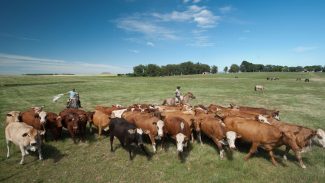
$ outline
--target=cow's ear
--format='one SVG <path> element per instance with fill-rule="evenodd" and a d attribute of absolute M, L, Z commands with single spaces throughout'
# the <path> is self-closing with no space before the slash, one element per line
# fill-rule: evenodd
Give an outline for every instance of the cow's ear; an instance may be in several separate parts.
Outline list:
<path fill-rule="evenodd" d="M 7 115 L 5 116 L 12 117 L 12 115 L 8 113 L 9 114 L 5 114 Z"/>
<path fill-rule="evenodd" d="M 29 134 L 27 133 L 25 133 L 21 136 L 24 137 L 25 137 Z"/>
<path fill-rule="evenodd" d="M 130 134 L 134 134 L 135 133 L 135 129 L 129 129 L 128 132 Z"/>

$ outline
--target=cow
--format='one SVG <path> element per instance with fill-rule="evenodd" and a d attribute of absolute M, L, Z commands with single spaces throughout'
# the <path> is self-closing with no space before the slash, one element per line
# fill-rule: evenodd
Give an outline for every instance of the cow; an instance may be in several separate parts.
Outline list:
<path fill-rule="evenodd" d="M 69 132 L 73 139 L 76 144 L 75 136 L 78 135 L 79 135 L 80 140 L 83 142 L 85 142 L 86 130 L 86 126 L 89 119 L 88 113 L 84 111 L 79 109 L 74 109 L 68 108 L 70 109 L 66 109 L 60 112 L 60 115 L 62 119 L 63 125 L 66 128 L 68 128 Z M 71 114 L 70 116 L 68 115 Z"/>
<path fill-rule="evenodd" d="M 165 133 L 170 135 L 176 142 L 177 152 L 182 154 L 184 146 L 185 147 L 187 147 L 191 134 L 191 130 L 188 124 L 188 123 L 185 122 L 184 119 L 176 116 L 169 116 L 164 119 L 165 123 Z"/>
<path fill-rule="evenodd" d="M 210 104 L 208 107 L 208 113 L 215 113 L 219 111 L 227 109 L 228 108 L 218 105 L 214 104 Z"/>
<path fill-rule="evenodd" d="M 265 89 L 263 85 L 255 85 L 254 90 L 256 91 L 260 91 L 264 93 L 264 89 Z"/>
<path fill-rule="evenodd" d="M 111 115 L 112 113 L 112 111 L 121 109 L 125 109 L 124 107 L 120 107 L 120 105 L 117 106 L 113 105 L 111 106 L 113 107 L 98 106 L 95 107 L 95 110 L 100 111 L 108 115 Z"/>
<path fill-rule="evenodd" d="M 187 123 L 190 128 L 191 134 L 191 140 L 193 144 L 194 141 L 194 133 L 193 135 L 194 129 L 194 122 L 193 124 L 195 116 L 194 117 L 195 113 L 194 111 L 193 111 L 189 113 L 190 112 L 177 111 L 175 112 L 165 112 L 161 114 L 162 116 L 166 118 L 167 117 L 178 117 L 183 119 L 183 121 Z"/>
<path fill-rule="evenodd" d="M 61 137 L 62 129 L 62 120 L 61 116 L 60 116 L 55 113 L 51 112 L 47 112 L 47 123 L 45 125 L 46 132 L 45 135 L 45 140 L 49 130 L 52 134 L 53 138 L 55 141 L 57 140 Z"/>
<path fill-rule="evenodd" d="M 20 111 L 11 111 L 7 113 L 6 116 L 5 126 L 7 126 L 9 123 L 14 122 L 19 122 L 19 117 L 21 113 Z"/>
<path fill-rule="evenodd" d="M 112 119 L 109 125 L 110 136 L 110 140 L 111 152 L 113 152 L 113 143 L 114 137 L 117 137 L 123 147 L 127 147 L 129 152 L 129 156 L 130 160 L 134 159 L 132 157 L 131 144 L 134 143 L 142 149 L 147 156 L 149 156 L 149 155 L 145 149 L 144 144 L 143 146 L 143 141 L 142 137 L 143 131 L 141 128 L 137 128 L 135 125 L 128 122 L 125 119 L 121 118 L 116 118 Z"/>
<path fill-rule="evenodd" d="M 311 143 L 317 139 L 320 140 L 325 136 L 322 136 L 320 130 L 318 131 L 305 127 L 298 125 L 293 124 L 284 122 L 282 122 L 272 119 L 268 118 L 268 120 L 271 124 L 271 125 L 276 127 L 277 128 L 281 131 L 287 133 L 292 133 L 295 137 L 295 141 L 298 146 L 300 150 L 305 151 L 303 150 L 311 146 Z M 286 149 L 284 154 L 283 157 L 286 161 L 286 154 L 293 148 L 291 147 L 292 146 L 286 145 Z"/>
<path fill-rule="evenodd" d="M 315 136 L 311 139 L 313 144 L 314 144 L 323 148 L 325 148 L 325 134 L 324 130 L 320 129 L 317 129 L 316 132 L 317 136 Z"/>
<path fill-rule="evenodd" d="M 295 153 L 296 157 L 298 160 L 302 168 L 306 168 L 302 160 L 300 153 L 299 148 L 295 140 L 295 136 L 292 133 L 288 132 L 281 131 L 276 127 L 272 125 L 261 123 L 255 120 L 251 120 L 239 117 L 227 117 L 223 119 L 226 126 L 226 131 L 232 131 L 240 135 L 243 140 L 253 143 L 251 147 L 248 154 L 243 159 L 248 160 L 257 149 L 261 145 L 269 154 L 271 158 L 273 164 L 276 165 L 277 163 L 275 159 L 273 154 L 273 150 L 277 147 L 283 145 L 289 146 Z"/>
<path fill-rule="evenodd" d="M 41 111 L 35 112 L 35 109 L 31 109 L 21 113 L 20 117 L 20 121 L 21 121 L 33 127 L 38 130 L 45 130 L 46 120 L 47 113 L 45 111 Z"/>
<path fill-rule="evenodd" d="M 305 82 L 309 82 L 310 81 L 308 77 L 307 79 L 306 77 Z"/>
<path fill-rule="evenodd" d="M 128 121 L 130 123 L 135 124 L 135 126 L 144 130 L 144 133 L 148 135 L 150 139 L 153 149 L 154 152 L 156 152 L 156 145 L 155 138 L 160 139 L 162 138 L 164 134 L 163 130 L 164 126 L 164 121 L 161 120 L 159 115 L 161 114 L 159 112 L 157 117 L 157 113 L 152 113 L 134 112 L 130 112 L 123 113 L 122 117 Z"/>
<path fill-rule="evenodd" d="M 9 148 L 10 142 L 11 142 L 18 146 L 19 146 L 21 153 L 22 157 L 20 163 L 20 164 L 24 164 L 24 158 L 28 153 L 29 155 L 28 150 L 34 151 L 38 150 L 39 160 L 43 159 L 41 147 L 41 142 L 40 135 L 39 131 L 34 128 L 33 127 L 21 122 L 11 122 L 6 126 L 5 131 L 5 135 L 7 147 L 7 158 L 11 157 L 10 156 L 10 146 Z"/>
<path fill-rule="evenodd" d="M 224 151 L 222 147 L 222 144 L 224 144 L 224 140 L 226 137 L 226 131 L 225 126 L 221 120 L 216 118 L 214 114 L 196 113 L 195 117 L 195 121 L 194 123 L 195 129 L 198 135 L 198 139 L 202 145 L 201 135 L 201 131 L 214 141 L 213 142 L 217 145 L 220 154 L 220 158 L 223 159 L 224 157 Z"/>
<path fill-rule="evenodd" d="M 109 115 L 105 113 L 100 110 L 95 110 L 95 111 L 93 115 L 93 123 L 90 123 L 90 129 L 92 129 L 92 124 L 98 128 L 98 136 L 100 139 L 102 132 L 103 131 L 101 130 L 108 131 L 109 127 L 109 124 L 111 119 L 110 115 Z"/>
<path fill-rule="evenodd" d="M 111 118 L 121 118 L 123 113 L 128 110 L 126 109 L 118 109 L 120 110 L 116 110 L 112 111 Z"/>
<path fill-rule="evenodd" d="M 233 104 L 230 104 L 230 105 L 232 109 L 236 109 L 240 111 L 241 112 L 242 112 L 250 114 L 257 115 L 261 114 L 263 115 L 272 116 L 274 119 L 279 120 L 280 120 L 279 113 L 281 112 L 278 110 L 273 110 L 262 108 L 251 107 L 245 106 L 237 106 Z"/>

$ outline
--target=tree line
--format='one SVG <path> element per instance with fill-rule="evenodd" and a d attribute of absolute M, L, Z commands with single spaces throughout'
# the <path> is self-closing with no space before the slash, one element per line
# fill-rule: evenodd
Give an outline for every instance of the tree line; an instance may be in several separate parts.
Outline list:
<path fill-rule="evenodd" d="M 213 74 L 218 73 L 218 67 L 214 65 L 210 66 L 206 64 L 198 63 L 200 62 L 194 63 L 189 61 L 178 64 L 170 64 L 159 66 L 155 64 L 151 64 L 145 65 L 141 64 L 133 67 L 133 73 L 128 74 L 126 75 L 133 76 L 163 76 L 186 75 L 198 74 L 209 73 Z M 292 67 L 277 65 L 271 65 L 255 64 L 244 60 L 240 65 L 233 64 L 229 67 L 227 66 L 222 70 L 226 73 L 251 72 L 301 72 L 305 71 L 312 72 L 325 72 L 325 66 L 318 65 L 306 66 L 304 67 L 300 66 Z"/>
<path fill-rule="evenodd" d="M 206 72 L 209 73 L 217 73 L 218 71 L 218 67 L 216 66 L 210 66 L 206 64 L 199 63 L 199 62 L 195 63 L 188 61 L 189 62 L 185 62 L 178 64 L 170 64 L 162 66 L 159 66 L 155 64 L 142 65 L 142 64 L 133 67 L 133 75 L 136 76 L 165 76 L 184 75 L 201 74 Z"/>

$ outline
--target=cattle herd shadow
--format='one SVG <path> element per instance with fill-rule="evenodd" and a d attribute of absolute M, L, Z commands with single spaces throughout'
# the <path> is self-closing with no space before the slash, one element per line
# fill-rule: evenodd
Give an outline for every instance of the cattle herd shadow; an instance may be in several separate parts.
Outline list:
<path fill-rule="evenodd" d="M 55 163 L 59 162 L 62 158 L 66 156 L 66 154 L 62 154 L 61 151 L 60 151 L 55 147 L 49 144 L 43 144 L 42 146 L 42 150 L 43 156 L 45 160 L 50 159 L 52 159 L 54 163 Z"/>

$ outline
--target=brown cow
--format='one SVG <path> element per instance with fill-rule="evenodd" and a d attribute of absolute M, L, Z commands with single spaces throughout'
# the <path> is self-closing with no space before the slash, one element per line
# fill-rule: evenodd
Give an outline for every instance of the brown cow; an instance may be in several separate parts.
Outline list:
<path fill-rule="evenodd" d="M 213 140 L 213 141 L 217 146 L 220 154 L 220 158 L 223 159 L 224 155 L 224 151 L 222 147 L 223 141 L 226 137 L 226 131 L 224 123 L 219 119 L 215 118 L 215 114 L 196 113 L 195 118 L 195 129 L 198 135 L 198 139 L 202 145 L 201 135 L 201 131 Z"/>
<path fill-rule="evenodd" d="M 279 111 L 277 110 L 271 110 L 263 108 L 259 108 L 243 106 L 235 106 L 234 104 L 230 104 L 231 108 L 233 109 L 237 109 L 242 112 L 249 113 L 257 115 L 259 114 L 272 116 L 274 118 L 278 120 L 280 120 L 279 113 Z"/>
<path fill-rule="evenodd" d="M 45 130 L 44 126 L 46 122 L 46 118 L 47 114 L 45 111 L 41 111 L 37 113 L 32 109 L 29 110 L 21 113 L 20 120 L 25 123 L 33 127 L 38 130 Z"/>
<path fill-rule="evenodd" d="M 66 109 L 60 112 L 60 115 L 64 124 L 63 126 L 66 128 L 68 127 L 68 122 L 69 124 L 72 120 L 73 122 L 73 124 L 76 120 L 77 124 L 77 129 L 74 129 L 75 134 L 74 135 L 78 134 L 82 142 L 85 142 L 86 131 L 86 127 L 89 117 L 87 113 L 87 112 L 84 111 L 79 109 L 75 109 L 69 108 L 70 109 Z M 71 118 L 67 118 L 65 117 L 69 114 L 77 114 L 78 118 L 73 120 Z M 69 129 L 69 131 L 71 135 L 71 131 Z M 75 142 L 75 139 L 74 140 Z"/>
<path fill-rule="evenodd" d="M 121 109 L 125 109 L 125 108 L 118 105 L 119 106 L 112 105 L 112 107 L 98 106 L 95 107 L 95 110 L 100 111 L 110 116 L 112 113 L 112 111 Z"/>
<path fill-rule="evenodd" d="M 182 111 L 175 111 L 173 112 L 163 112 L 161 115 L 164 117 L 178 117 L 183 119 L 183 121 L 187 123 L 190 128 L 191 134 L 191 140 L 193 144 L 194 141 L 194 133 L 193 135 L 194 127 L 194 122 L 193 124 L 194 120 L 195 116 L 194 117 L 195 112 L 193 111 L 190 113 Z"/>
<path fill-rule="evenodd" d="M 187 122 L 184 121 L 184 119 L 176 116 L 169 116 L 164 119 L 165 123 L 165 133 L 169 134 L 172 138 L 176 140 L 177 151 L 180 153 L 183 152 L 183 148 L 186 147 L 187 147 L 189 139 L 190 139 L 191 131 L 191 130 Z"/>
<path fill-rule="evenodd" d="M 49 130 L 52 134 L 54 140 L 58 140 L 61 136 L 62 128 L 62 120 L 61 116 L 60 116 L 55 113 L 51 112 L 47 112 L 47 123 L 45 125 L 46 132 L 45 135 L 45 140 Z"/>
<path fill-rule="evenodd" d="M 306 168 L 301 158 L 298 145 L 296 143 L 294 135 L 291 133 L 286 132 L 282 132 L 276 127 L 272 125 L 261 123 L 257 121 L 238 117 L 227 117 L 222 121 L 224 121 L 227 131 L 233 131 L 240 135 L 243 140 L 253 143 L 251 147 L 248 154 L 243 158 L 247 161 L 256 150 L 257 150 L 258 146 L 262 146 L 266 151 L 268 151 L 271 158 L 273 164 L 275 165 L 277 164 L 273 154 L 273 149 L 279 146 L 284 145 L 290 146 L 290 148 L 294 151 L 297 158 L 302 168 Z"/>
<path fill-rule="evenodd" d="M 62 123 L 63 127 L 67 128 L 75 144 L 76 142 L 77 144 L 76 137 L 79 132 L 79 115 L 76 113 L 72 112 L 68 113 L 64 113 L 60 112 L 60 116 L 62 117 Z"/>
<path fill-rule="evenodd" d="M 103 131 L 101 130 L 108 131 L 109 127 L 110 119 L 111 119 L 110 115 L 105 113 L 100 110 L 95 110 L 94 114 L 93 115 L 93 123 L 90 123 L 90 129 L 92 129 L 92 124 L 98 128 L 98 136 L 100 139 L 102 132 Z"/>
<path fill-rule="evenodd" d="M 151 141 L 154 153 L 155 151 L 156 153 L 156 145 L 155 138 L 161 139 L 159 138 L 163 137 L 164 120 L 163 122 L 158 116 L 157 118 L 157 113 L 151 113 L 139 112 L 133 111 L 135 112 L 128 111 L 123 114 L 122 117 L 128 121 L 129 123 L 134 124 L 139 128 L 141 128 L 144 132 L 144 133 L 148 135 Z"/>
<path fill-rule="evenodd" d="M 227 108 L 219 105 L 211 104 L 208 106 L 208 113 L 215 113 L 222 110 L 227 109 L 229 108 Z"/>

